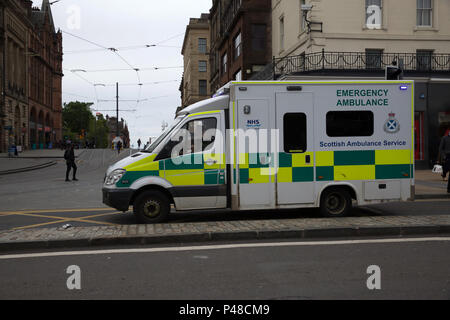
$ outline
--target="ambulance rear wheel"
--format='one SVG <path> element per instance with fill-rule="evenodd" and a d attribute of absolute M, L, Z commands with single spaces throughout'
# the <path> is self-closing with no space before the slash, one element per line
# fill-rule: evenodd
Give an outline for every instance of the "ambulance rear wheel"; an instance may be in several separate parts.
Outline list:
<path fill-rule="evenodd" d="M 143 223 L 149 224 L 154 223 L 158 223 L 166 221 L 170 212 L 170 202 L 166 195 L 160 192 L 155 190 L 146 191 L 137 196 L 134 202 L 133 210 L 138 222 Z"/>
<path fill-rule="evenodd" d="M 324 191 L 321 197 L 320 211 L 323 216 L 328 217 L 341 217 L 346 216 L 350 213 L 352 205 L 352 200 L 350 195 L 348 191 L 342 188 L 332 188 Z"/>

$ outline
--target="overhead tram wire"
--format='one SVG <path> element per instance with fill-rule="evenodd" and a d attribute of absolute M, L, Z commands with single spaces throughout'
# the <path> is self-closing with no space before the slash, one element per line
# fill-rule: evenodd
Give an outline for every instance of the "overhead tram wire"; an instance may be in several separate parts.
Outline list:
<path fill-rule="evenodd" d="M 96 46 L 101 48 L 112 52 L 117 56 L 126 64 L 130 67 L 130 69 L 136 72 L 137 79 L 138 83 L 142 83 L 141 78 L 139 73 L 139 69 L 133 66 L 123 57 L 119 54 L 117 49 L 112 47 L 108 48 L 102 45 L 81 37 L 68 32 L 62 31 L 72 36 Z M 82 78 L 83 79 L 92 85 L 94 88 L 95 93 L 97 101 L 97 105 L 101 101 L 98 98 L 96 87 L 94 83 L 92 83 L 86 79 Z M 139 92 L 136 106 L 136 108 L 139 103 L 141 92 L 141 87 L 139 87 Z M 118 112 L 119 109 L 117 107 L 116 111 Z M 118 116 L 117 114 L 117 121 L 119 121 Z M 86 70 L 83 71 L 86 72 Z M 78 73 L 77 76 L 79 76 Z"/>
<path fill-rule="evenodd" d="M 139 89 L 138 98 L 136 101 L 136 110 L 141 100 L 142 84 L 139 72 L 140 69 L 134 67 L 124 58 L 117 52 L 118 48 L 111 47 L 107 47 L 97 43 L 71 33 L 66 31 L 61 31 L 69 35 L 89 43 L 100 48 L 104 50 L 110 51 L 117 55 L 121 60 L 129 66 L 131 70 L 135 71 L 137 77 Z M 81 79 L 93 86 L 96 97 L 97 103 L 99 103 L 101 99 L 98 99 L 98 93 L 97 95 L 96 85 L 90 81 L 76 73 L 74 69 L 70 71 Z M 152 47 L 159 46 L 163 43 L 180 36 L 185 34 L 183 32 L 167 39 L 159 42 L 153 45 L 146 45 L 143 47 L 147 48 Z M 132 46 L 128 47 L 124 47 L 120 50 L 125 50 L 136 49 L 141 46 Z M 163 68 L 154 67 L 152 68 L 145 68 L 141 70 L 157 70 Z M 181 66 L 174 68 L 183 68 Z M 85 69 L 81 71 L 87 72 Z M 125 71 L 124 69 L 119 71 Z M 136 120 L 137 115 L 134 119 Z"/>
<path fill-rule="evenodd" d="M 161 67 L 154 67 L 136 68 L 129 64 L 130 68 L 121 68 L 101 69 L 90 69 L 92 70 L 87 69 L 83 69 L 83 71 L 87 73 L 106 72 L 112 72 L 131 71 L 137 71 L 135 70 L 142 71 L 153 71 L 167 69 L 176 69 L 183 68 L 183 66 L 179 66 Z M 127 64 L 129 63 L 120 56 Z"/>
<path fill-rule="evenodd" d="M 70 72 L 79 78 L 91 85 L 93 85 L 93 83 L 84 77 L 83 77 L 77 73 L 78 71 L 85 72 L 84 70 L 78 69 L 80 70 L 75 69 L 71 70 L 64 68 L 62 69 L 69 72 Z"/>
<path fill-rule="evenodd" d="M 102 45 L 86 39 L 68 32 L 62 31 L 65 33 L 72 36 L 96 46 L 102 49 L 88 49 L 82 50 L 66 51 L 65 54 L 82 53 L 96 52 L 104 50 L 108 50 L 113 51 L 113 50 L 120 51 L 140 49 L 150 48 L 154 47 L 158 47 L 177 48 L 177 49 L 182 48 L 178 46 L 162 45 L 162 43 L 169 41 L 180 36 L 184 35 L 184 32 L 168 38 L 153 44 L 149 44 L 130 46 L 122 47 L 108 48 Z"/>
<path fill-rule="evenodd" d="M 151 44 L 153 45 L 140 45 L 125 47 L 117 47 L 116 49 L 119 51 L 126 51 L 143 49 L 159 47 L 157 48 L 172 48 L 181 49 L 181 47 L 179 46 L 158 45 Z M 100 52 L 104 50 L 105 49 L 85 49 L 81 50 L 76 50 L 63 52 L 66 54 L 76 54 L 87 53 Z"/>

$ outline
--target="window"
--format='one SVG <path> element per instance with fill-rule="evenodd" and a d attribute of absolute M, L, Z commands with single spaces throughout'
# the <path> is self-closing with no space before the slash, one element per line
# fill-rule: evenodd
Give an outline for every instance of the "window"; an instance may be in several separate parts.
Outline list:
<path fill-rule="evenodd" d="M 381 49 L 366 49 L 366 69 L 381 69 L 382 65 L 382 60 L 383 50 Z"/>
<path fill-rule="evenodd" d="M 242 71 L 240 70 L 236 72 L 234 78 L 236 81 L 241 81 L 242 79 Z"/>
<path fill-rule="evenodd" d="M 203 54 L 207 53 L 207 39 L 203 38 L 199 38 L 198 41 L 198 49 L 199 53 L 205 53 Z"/>
<path fill-rule="evenodd" d="M 283 127 L 284 151 L 288 153 L 302 153 L 306 152 L 307 146 L 307 130 L 306 115 L 303 113 L 285 113 L 283 120 Z"/>
<path fill-rule="evenodd" d="M 222 57 L 222 74 L 228 73 L 227 72 L 227 53 L 225 53 Z"/>
<path fill-rule="evenodd" d="M 199 72 L 207 72 L 207 61 L 199 61 Z"/>
<path fill-rule="evenodd" d="M 432 0 L 417 0 L 417 26 L 432 26 Z"/>
<path fill-rule="evenodd" d="M 199 80 L 199 95 L 204 96 L 208 95 L 207 94 L 207 81 L 205 80 Z"/>
<path fill-rule="evenodd" d="M 279 25 L 280 29 L 279 31 L 280 33 L 280 51 L 284 50 L 284 17 L 281 17 L 279 21 Z"/>
<path fill-rule="evenodd" d="M 431 70 L 432 66 L 431 64 L 432 60 L 432 56 L 433 52 L 432 50 L 417 50 L 417 70 L 426 71 L 427 71 Z"/>
<path fill-rule="evenodd" d="M 205 118 L 207 119 L 196 120 L 190 121 L 183 126 L 183 128 L 188 130 L 190 134 L 191 140 L 191 153 L 198 152 L 202 152 L 207 150 L 211 148 L 212 144 L 215 139 L 208 140 L 208 141 L 204 140 L 205 134 L 206 131 L 212 129 L 216 129 L 217 125 L 217 118 Z M 201 133 L 201 150 L 195 150 L 195 137 L 194 135 L 196 131 Z"/>
<path fill-rule="evenodd" d="M 366 17 L 366 27 L 370 29 L 381 29 L 382 21 L 382 0 L 366 0 L 365 6 L 366 12 L 365 11 Z"/>
<path fill-rule="evenodd" d="M 189 133 L 190 147 L 187 151 L 185 148 L 182 152 L 177 155 L 187 154 L 206 151 L 212 148 L 215 138 L 214 134 L 209 140 L 204 140 L 206 131 L 212 129 L 217 129 L 217 118 L 206 118 L 204 119 L 192 120 L 184 124 L 178 132 L 173 135 L 173 139 L 169 140 L 167 143 L 155 159 L 155 161 L 163 160 L 164 159 L 168 159 L 172 157 L 172 151 L 175 146 L 180 147 L 179 144 L 182 143 L 183 135 L 186 129 Z M 197 147 L 194 134 L 196 130 L 199 130 L 196 132 L 201 133 L 201 140 L 200 145 L 197 141 Z M 201 147 L 201 150 L 196 150 L 196 147 L 198 148 Z"/>
<path fill-rule="evenodd" d="M 349 137 L 368 136 L 372 136 L 374 131 L 374 119 L 373 112 L 369 111 L 332 111 L 327 113 L 326 118 L 326 129 L 328 137 Z"/>
<path fill-rule="evenodd" d="M 300 0 L 300 32 L 302 32 L 306 30 L 307 28 L 305 12 L 301 10 L 302 6 L 306 4 L 306 1 L 304 0 Z"/>
<path fill-rule="evenodd" d="M 252 24 L 251 28 L 252 38 L 252 49 L 255 51 L 265 51 L 266 49 L 266 25 L 264 24 Z"/>
<path fill-rule="evenodd" d="M 234 59 L 236 60 L 241 54 L 242 47 L 241 40 L 241 33 L 239 33 L 234 39 L 233 43 L 234 45 Z"/>

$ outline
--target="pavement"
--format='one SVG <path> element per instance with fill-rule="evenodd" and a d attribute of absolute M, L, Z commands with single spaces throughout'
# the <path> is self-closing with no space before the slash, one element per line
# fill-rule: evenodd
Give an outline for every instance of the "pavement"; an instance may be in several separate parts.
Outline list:
<path fill-rule="evenodd" d="M 17 156 L 11 157 L 6 153 L 0 153 L 0 175 L 24 172 L 42 169 L 51 166 L 56 165 L 56 160 L 63 159 L 64 151 L 59 149 L 45 149 L 41 150 L 27 150 L 22 152 Z M 83 149 L 75 149 L 75 156 L 78 157 L 86 150 Z"/>
<path fill-rule="evenodd" d="M 106 245 L 119 245 L 169 243 L 186 243 L 202 241 L 247 240 L 278 239 L 305 239 L 321 237 L 338 237 L 385 236 L 424 235 L 450 234 L 450 215 L 446 214 L 410 216 L 379 216 L 374 210 L 374 216 L 353 217 L 332 219 L 313 218 L 271 219 L 223 221 L 180 222 L 150 225 L 115 225 L 84 227 L 21 229 L 13 229 L 0 232 L 0 251 L 9 251 L 25 249 L 75 247 L 80 247 Z M 446 183 L 439 174 L 433 174 L 430 170 L 417 170 L 415 174 L 416 188 L 416 199 L 450 199 L 449 195 L 446 191 Z M 42 161 L 51 161 L 52 157 L 61 157 L 61 150 L 24 151 L 19 158 L 11 159 L 0 156 L 0 171 L 28 169 Z M 43 214 L 52 210 L 17 210 L 13 212 L 0 212 L 0 218 L 16 214 L 22 215 Z M 77 150 L 77 155 L 81 157 L 83 150 Z M 52 209 L 59 209 L 52 205 Z"/>

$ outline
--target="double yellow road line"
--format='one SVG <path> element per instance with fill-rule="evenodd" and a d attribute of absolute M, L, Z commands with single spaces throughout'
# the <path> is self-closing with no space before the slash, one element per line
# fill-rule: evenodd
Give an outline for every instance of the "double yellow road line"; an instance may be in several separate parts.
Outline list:
<path fill-rule="evenodd" d="M 26 216 L 31 217 L 51 219 L 57 220 L 43 223 L 28 225 L 20 227 L 13 228 L 10 230 L 18 230 L 29 229 L 53 224 L 69 222 L 80 222 L 96 224 L 103 225 L 117 225 L 112 223 L 92 220 L 88 219 L 110 215 L 118 214 L 121 213 L 117 211 L 113 211 L 109 208 L 92 208 L 86 209 L 68 209 L 30 210 L 16 211 L 0 212 L 0 217 L 11 216 Z M 60 216 L 55 216 L 45 215 L 45 213 L 66 213 L 100 212 L 105 211 L 108 212 L 76 218 Z"/>

